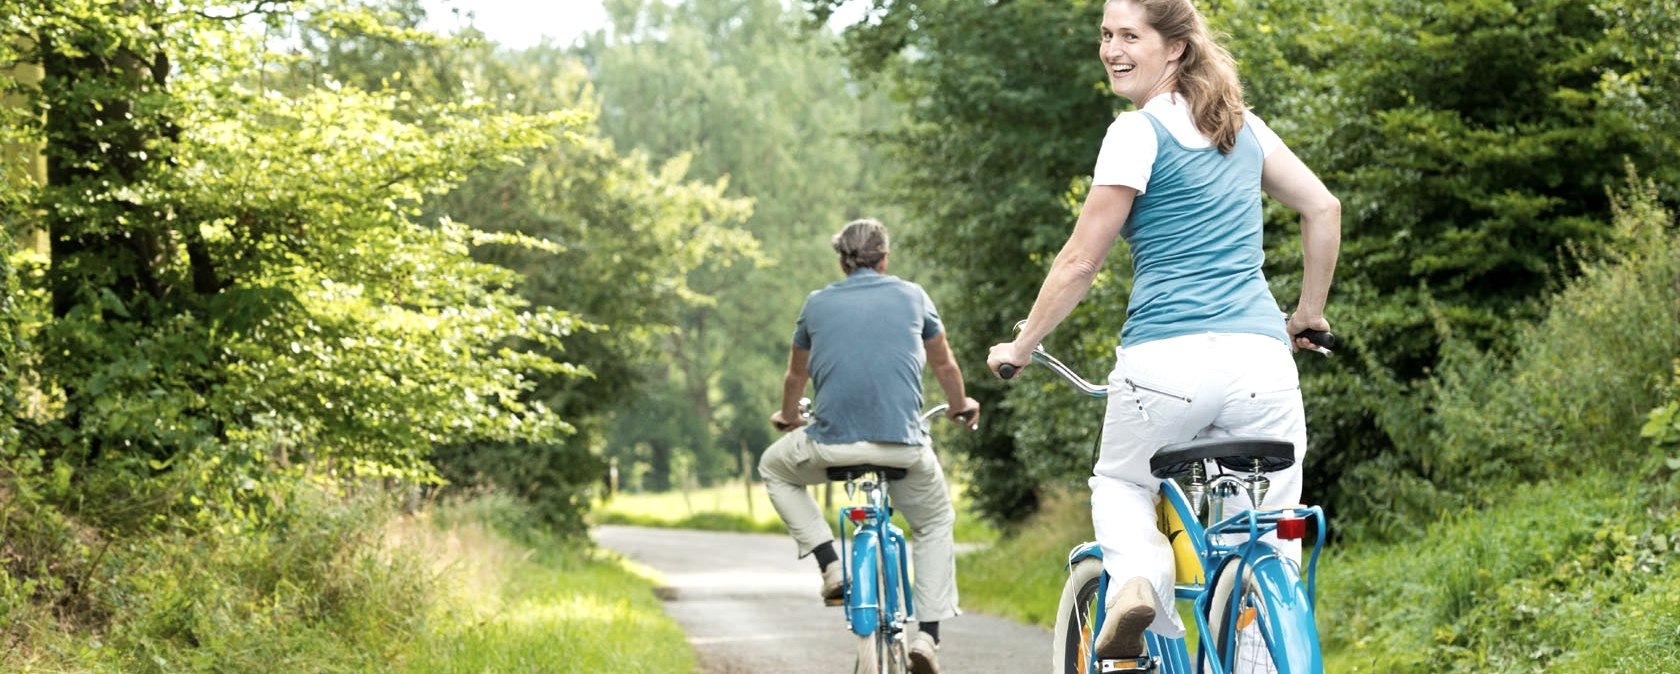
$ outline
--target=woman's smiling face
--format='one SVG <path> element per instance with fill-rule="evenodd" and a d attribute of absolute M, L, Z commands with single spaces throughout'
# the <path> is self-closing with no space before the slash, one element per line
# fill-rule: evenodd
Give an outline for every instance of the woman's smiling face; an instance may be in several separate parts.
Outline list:
<path fill-rule="evenodd" d="M 1100 56 L 1107 70 L 1111 88 L 1115 93 L 1132 101 L 1134 105 L 1141 106 L 1156 95 L 1173 90 L 1176 82 L 1177 62 L 1184 50 L 1184 43 L 1181 39 L 1170 44 L 1148 23 L 1146 11 L 1142 4 L 1131 0 L 1112 0 L 1106 3 L 1101 29 Z"/>

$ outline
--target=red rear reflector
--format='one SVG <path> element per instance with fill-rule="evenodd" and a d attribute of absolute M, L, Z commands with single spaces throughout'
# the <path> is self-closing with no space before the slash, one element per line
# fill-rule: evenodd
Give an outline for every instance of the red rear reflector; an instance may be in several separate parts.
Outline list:
<path fill-rule="evenodd" d="M 1306 531 L 1306 519 L 1284 519 L 1277 522 L 1276 532 L 1279 539 L 1292 540 L 1298 540 L 1304 538 Z"/>
<path fill-rule="evenodd" d="M 854 522 L 861 522 L 867 518 L 867 512 L 863 509 L 850 509 L 848 512 L 848 518 Z"/>

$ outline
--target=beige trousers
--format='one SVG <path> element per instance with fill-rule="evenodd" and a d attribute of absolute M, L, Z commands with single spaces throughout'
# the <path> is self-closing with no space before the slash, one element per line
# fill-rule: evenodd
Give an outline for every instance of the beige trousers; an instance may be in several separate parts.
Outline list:
<path fill-rule="evenodd" d="M 804 487 L 827 482 L 826 469 L 832 466 L 867 464 L 907 468 L 906 478 L 889 483 L 888 491 L 893 509 L 904 516 L 914 538 L 911 549 L 915 620 L 932 622 L 960 615 L 955 577 L 953 530 L 955 516 L 940 463 L 931 446 L 865 442 L 830 445 L 809 440 L 803 427 L 790 432 L 769 447 L 761 459 L 758 469 L 774 506 L 797 543 L 799 557 L 804 557 L 824 542 L 833 541 L 833 533 L 814 497 Z"/>

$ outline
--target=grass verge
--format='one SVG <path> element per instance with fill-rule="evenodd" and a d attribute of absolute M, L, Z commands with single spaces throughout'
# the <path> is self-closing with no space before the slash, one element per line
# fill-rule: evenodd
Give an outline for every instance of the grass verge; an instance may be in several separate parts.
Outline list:
<path fill-rule="evenodd" d="M 285 511 L 265 524 L 162 531 L 112 538 L 43 509 L 29 517 L 0 508 L 0 522 L 9 526 L 0 566 L 0 672 L 145 674 L 306 672 L 313 674 L 520 672 L 611 674 L 650 671 L 692 674 L 695 659 L 680 628 L 663 612 L 647 580 L 632 573 L 615 557 L 533 534 L 518 506 L 494 497 L 439 508 L 428 515 L 392 519 L 389 500 L 301 493 L 284 505 Z M 78 585 L 58 582 L 58 576 L 18 574 L 27 559 L 50 571 L 78 560 L 78 550 L 98 563 L 73 568 Z"/>
<path fill-rule="evenodd" d="M 431 550 L 433 562 L 445 581 L 426 633 L 404 671 L 408 674 L 459 674 L 489 672 L 544 672 L 606 674 L 641 672 L 693 672 L 695 659 L 682 630 L 666 615 L 653 594 L 649 580 L 628 571 L 617 556 L 597 550 L 582 550 L 539 539 L 515 543 L 482 524 L 495 518 L 474 512 L 501 506 L 479 502 L 443 515 L 445 527 L 410 522 L 399 535 L 411 546 Z"/>
<path fill-rule="evenodd" d="M 786 529 L 770 502 L 762 483 L 754 482 L 750 491 L 740 484 L 662 493 L 620 493 L 597 508 L 590 516 L 592 524 L 614 524 L 742 532 L 785 533 Z M 997 539 L 997 531 L 975 513 L 958 485 L 952 484 L 953 504 L 957 513 L 954 537 L 959 543 L 988 544 Z M 811 489 L 819 504 L 830 503 L 825 509 L 825 520 L 835 525 L 841 508 L 863 502 L 859 498 L 847 497 L 842 485 L 834 484 L 831 493 L 826 493 L 821 485 Z M 895 522 L 902 528 L 909 529 L 901 516 L 895 515 Z"/>

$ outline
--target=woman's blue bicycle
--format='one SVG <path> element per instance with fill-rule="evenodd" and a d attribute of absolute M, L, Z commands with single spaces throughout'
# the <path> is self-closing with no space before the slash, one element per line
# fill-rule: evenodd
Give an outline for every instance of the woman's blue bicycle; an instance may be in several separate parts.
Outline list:
<path fill-rule="evenodd" d="M 1254 438 L 1211 438 L 1164 446 L 1151 460 L 1151 472 L 1162 480 L 1158 524 L 1173 546 L 1177 568 L 1176 598 L 1191 601 L 1200 639 L 1195 665 L 1183 638 L 1170 638 L 1147 632 L 1148 656 L 1136 659 L 1098 660 L 1093 646 L 1104 619 L 1109 577 L 1103 570 L 1102 550 L 1092 541 L 1072 549 L 1054 631 L 1053 672 L 1060 674 L 1134 673 L 1209 674 L 1276 672 L 1283 674 L 1322 674 L 1323 666 L 1314 614 L 1317 563 L 1327 523 L 1321 508 L 1302 506 L 1261 510 L 1239 506 L 1233 514 L 1223 513 L 1227 502 L 1261 504 L 1269 484 L 1264 474 L 1292 466 L 1295 452 L 1288 441 Z M 1106 399 L 1108 388 L 1090 383 L 1039 347 L 1032 356 L 1089 397 Z M 1310 531 L 1313 545 L 1302 576 L 1300 563 L 1282 552 L 1272 540 L 1304 540 Z M 1334 340 L 1327 332 L 1309 336 L 1327 352 Z"/>
<path fill-rule="evenodd" d="M 862 494 L 863 504 L 841 508 L 838 519 L 841 532 L 850 525 L 850 536 L 841 536 L 841 558 L 844 562 L 846 588 L 842 602 L 848 628 L 859 638 L 854 674 L 904 674 L 909 671 L 906 627 L 914 616 L 914 601 L 911 587 L 908 548 L 903 531 L 891 521 L 892 511 L 887 486 L 890 481 L 903 478 L 907 474 L 904 468 L 873 465 L 852 465 L 828 467 L 827 478 L 844 482 L 850 498 Z M 949 406 L 942 403 L 924 412 L 919 418 L 925 430 Z"/>

